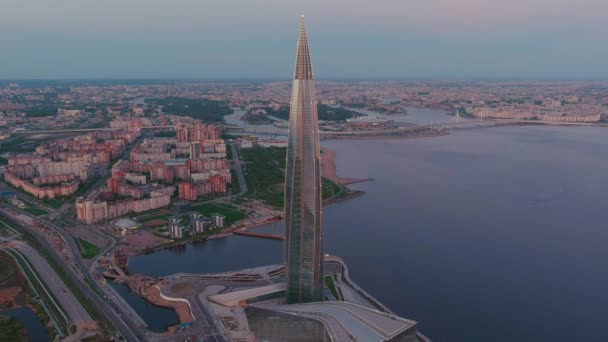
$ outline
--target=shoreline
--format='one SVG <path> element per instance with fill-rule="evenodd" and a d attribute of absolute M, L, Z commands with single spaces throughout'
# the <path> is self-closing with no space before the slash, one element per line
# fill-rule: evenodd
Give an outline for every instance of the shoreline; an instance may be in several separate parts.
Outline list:
<path fill-rule="evenodd" d="M 250 229 L 282 220 L 282 217 L 277 216 L 263 220 L 241 225 L 238 224 L 232 227 L 228 227 L 220 232 L 205 236 L 195 237 L 179 241 L 169 241 L 165 243 L 153 245 L 135 252 L 127 257 L 125 271 L 128 272 L 128 263 L 130 257 L 149 254 L 171 248 L 185 246 L 192 243 L 203 243 L 208 240 L 223 238 L 236 235 L 235 232 L 246 232 Z M 341 195 L 333 197 L 323 201 L 323 206 L 329 205 L 349 200 L 364 195 L 364 191 L 348 189 L 348 186 L 353 184 L 373 181 L 372 178 L 361 179 L 341 177 L 337 175 L 335 162 L 336 158 L 336 151 L 326 148 L 322 148 L 321 161 L 322 177 L 331 181 L 342 187 L 344 191 Z"/>
<path fill-rule="evenodd" d="M 371 181 L 374 180 L 370 178 L 366 179 L 345 178 L 337 176 L 335 161 L 336 157 L 336 153 L 333 149 L 323 148 L 321 150 L 321 173 L 323 177 L 341 186 L 345 187 L 352 184 L 363 182 Z"/>

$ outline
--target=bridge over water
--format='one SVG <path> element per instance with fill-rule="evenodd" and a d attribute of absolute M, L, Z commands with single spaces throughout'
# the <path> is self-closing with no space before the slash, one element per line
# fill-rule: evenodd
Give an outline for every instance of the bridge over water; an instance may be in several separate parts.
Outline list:
<path fill-rule="evenodd" d="M 320 137 L 394 137 L 414 135 L 420 135 L 432 133 L 436 133 L 441 130 L 453 127 L 464 128 L 472 128 L 494 126 L 496 122 L 489 121 L 482 124 L 475 121 L 459 123 L 448 122 L 433 124 L 396 127 L 381 129 L 346 131 L 319 131 Z M 280 136 L 287 136 L 288 130 L 284 128 L 270 128 L 266 127 L 260 128 L 256 128 L 226 125 L 224 127 L 227 132 L 233 135 L 254 135 L 258 134 Z"/>
<path fill-rule="evenodd" d="M 446 128 L 460 129 L 469 128 L 481 128 L 506 125 L 521 124 L 567 125 L 568 126 L 599 126 L 608 127 L 608 124 L 580 122 L 570 122 L 527 120 L 493 119 L 480 120 L 472 120 L 457 122 L 452 121 L 446 122 L 441 122 L 430 124 L 371 130 L 343 131 L 320 131 L 320 136 L 331 137 L 359 137 L 406 136 L 413 133 L 440 130 Z M 288 129 L 284 128 L 254 128 L 231 125 L 222 125 L 223 128 L 232 135 L 253 135 L 257 134 L 281 136 L 287 136 Z M 115 131 L 123 128 L 100 127 L 102 128 L 85 128 L 42 130 L 25 130 L 13 132 L 13 134 L 22 135 L 50 133 L 92 132 L 101 131 Z M 153 126 L 144 126 L 140 129 L 174 129 L 174 125 L 155 125 Z"/>

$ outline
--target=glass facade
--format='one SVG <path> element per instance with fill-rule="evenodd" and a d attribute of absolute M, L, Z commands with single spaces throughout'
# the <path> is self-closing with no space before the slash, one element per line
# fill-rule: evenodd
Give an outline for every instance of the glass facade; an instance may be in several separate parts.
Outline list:
<path fill-rule="evenodd" d="M 301 303 L 323 300 L 323 259 L 321 213 L 322 208 L 321 189 L 320 148 L 318 129 L 317 104 L 307 37 L 304 22 L 302 18 L 296 54 L 296 62 L 291 97 L 286 171 L 285 198 L 284 202 L 285 218 L 285 239 L 284 252 L 286 268 L 286 298 L 288 303 Z"/>
<path fill-rule="evenodd" d="M 284 342 L 327 342 L 332 341 L 325 328 L 322 323 L 316 320 L 254 307 L 246 307 L 246 313 L 249 326 L 259 340 L 271 342 L 277 341 Z"/>

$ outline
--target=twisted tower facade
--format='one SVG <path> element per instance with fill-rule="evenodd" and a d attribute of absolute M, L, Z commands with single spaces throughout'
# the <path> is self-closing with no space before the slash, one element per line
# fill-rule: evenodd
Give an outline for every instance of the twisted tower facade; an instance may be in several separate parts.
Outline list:
<path fill-rule="evenodd" d="M 316 95 L 307 36 L 303 16 L 302 16 L 296 54 L 296 59 L 291 96 L 286 166 L 284 207 L 285 213 L 285 233 L 284 252 L 286 272 L 286 295 L 287 303 L 299 303 L 319 301 L 323 300 L 323 245 L 321 211 L 322 213 L 320 149 Z"/>

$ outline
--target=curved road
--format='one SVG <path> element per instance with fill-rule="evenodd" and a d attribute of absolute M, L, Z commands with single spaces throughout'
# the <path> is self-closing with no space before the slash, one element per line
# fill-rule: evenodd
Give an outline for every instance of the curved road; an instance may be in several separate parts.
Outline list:
<path fill-rule="evenodd" d="M 123 312 L 111 302 L 103 299 L 97 294 L 103 292 L 99 286 L 90 275 L 79 253 L 75 253 L 74 258 L 78 265 L 73 268 L 64 261 L 46 239 L 28 225 L 20 221 L 13 219 L 19 214 L 8 208 L 0 208 L 0 216 L 4 216 L 8 222 L 13 222 L 34 237 L 38 243 L 40 243 L 59 267 L 61 267 L 70 280 L 84 296 L 88 298 L 105 317 L 118 331 L 127 341 L 138 341 L 143 339 L 142 335 L 133 331 L 130 326 L 125 323 L 121 317 Z M 30 217 L 35 221 L 52 229 L 59 233 L 68 244 L 71 251 L 79 251 L 78 247 L 72 237 L 62 229 L 53 224 L 46 222 L 41 223 L 38 219 Z M 97 290 L 93 290 L 87 283 L 91 284 Z M 81 277 L 86 274 L 85 280 Z"/>
<path fill-rule="evenodd" d="M 12 242 L 13 247 L 24 255 L 32 265 L 36 271 L 44 280 L 45 285 L 50 289 L 54 297 L 59 301 L 61 306 L 65 311 L 73 323 L 86 322 L 92 321 L 91 317 L 81 304 L 76 298 L 71 291 L 66 291 L 64 283 L 44 258 L 30 246 L 20 241 Z"/>

